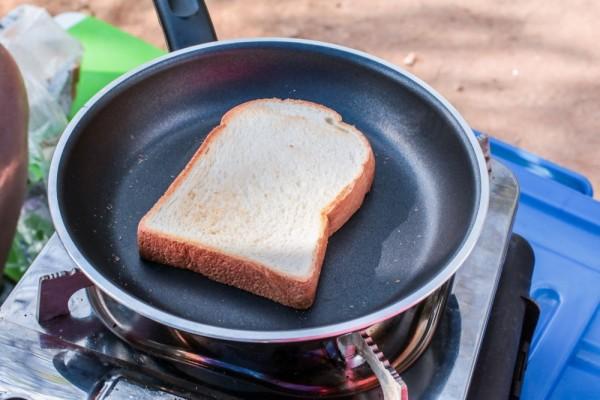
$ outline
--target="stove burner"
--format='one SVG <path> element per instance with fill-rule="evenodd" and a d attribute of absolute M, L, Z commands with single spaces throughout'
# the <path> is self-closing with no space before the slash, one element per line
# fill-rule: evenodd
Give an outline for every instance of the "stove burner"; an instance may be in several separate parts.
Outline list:
<path fill-rule="evenodd" d="M 210 367 L 179 362 L 171 363 L 137 350 L 119 339 L 101 323 L 98 315 L 93 312 L 93 294 L 89 299 L 84 291 L 77 291 L 69 300 L 70 314 L 52 318 L 50 303 L 40 302 L 40 298 L 56 298 L 58 289 L 50 284 L 48 293 L 38 296 L 41 277 L 75 268 L 55 235 L 0 309 L 0 399 L 9 394 L 33 400 L 51 398 L 85 399 L 91 397 L 102 399 L 120 399 L 124 394 L 138 398 L 218 398 L 233 399 L 237 395 L 246 398 L 280 397 L 280 388 L 266 385 L 259 380 Z M 396 369 L 400 371 L 413 364 L 401 374 L 409 389 L 412 399 L 465 399 L 491 307 L 510 235 L 518 194 L 517 184 L 511 173 L 500 164 L 494 162 L 492 176 L 492 197 L 484 231 L 472 254 L 455 276 L 454 286 L 445 309 L 439 311 L 439 325 L 436 333 L 423 327 L 429 333 L 413 343 L 409 353 L 395 357 L 391 348 L 381 345 L 381 352 L 394 359 Z M 380 398 L 382 390 L 375 388 L 366 392 L 348 397 L 365 399 Z M 382 332 L 393 337 L 397 334 L 389 329 Z M 41 325 L 35 316 L 39 307 Z M 375 338 L 376 344 L 387 343 L 379 338 Z M 425 351 L 419 357 L 415 347 Z M 69 297 L 66 289 L 63 297 Z M 432 343 L 425 349 L 427 341 Z"/>

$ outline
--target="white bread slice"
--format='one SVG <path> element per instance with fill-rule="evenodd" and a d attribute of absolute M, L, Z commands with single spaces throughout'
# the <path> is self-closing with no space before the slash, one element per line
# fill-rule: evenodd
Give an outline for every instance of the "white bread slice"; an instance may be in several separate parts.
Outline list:
<path fill-rule="evenodd" d="M 213 129 L 184 169 L 138 225 L 138 241 L 141 256 L 150 260 L 195 271 L 221 283 L 229 284 L 295 308 L 306 309 L 313 303 L 329 236 L 342 226 L 360 206 L 372 183 L 375 165 L 373 153 L 365 136 L 354 127 L 344 123 L 336 112 L 319 104 L 299 100 L 259 99 L 236 106 L 224 115 L 219 126 Z"/>

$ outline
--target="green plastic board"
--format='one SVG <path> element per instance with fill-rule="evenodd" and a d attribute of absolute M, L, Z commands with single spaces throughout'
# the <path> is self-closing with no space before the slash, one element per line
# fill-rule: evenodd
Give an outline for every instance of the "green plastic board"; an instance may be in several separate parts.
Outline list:
<path fill-rule="evenodd" d="M 80 76 L 76 91 L 76 95 L 71 109 L 70 118 L 74 115 L 92 96 L 109 83 L 124 73 L 139 65 L 155 58 L 166 52 L 118 29 L 102 21 L 92 17 L 86 17 L 80 22 L 68 29 L 69 34 L 79 40 L 84 49 L 80 72 Z"/>

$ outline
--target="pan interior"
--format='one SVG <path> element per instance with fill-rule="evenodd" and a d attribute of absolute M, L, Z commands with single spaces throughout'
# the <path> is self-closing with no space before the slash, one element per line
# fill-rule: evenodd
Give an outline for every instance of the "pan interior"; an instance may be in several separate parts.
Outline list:
<path fill-rule="evenodd" d="M 320 327 L 365 316 L 401 300 L 423 286 L 439 273 L 460 247 L 475 218 L 479 188 L 475 158 L 457 121 L 429 94 L 402 75 L 368 59 L 338 50 L 304 44 L 265 43 L 232 44 L 185 53 L 146 69 L 112 89 L 89 109 L 72 133 L 63 153 L 57 183 L 58 203 L 70 237 L 90 264 L 108 281 L 147 304 L 179 317 L 209 325 L 235 329 L 273 331 Z M 360 210 L 329 241 L 315 304 L 308 311 L 297 311 L 243 291 L 214 282 L 192 272 L 144 261 L 138 255 L 136 236 L 137 223 L 161 195 L 226 111 L 247 100 L 272 97 L 305 99 L 325 105 L 339 112 L 345 121 L 358 127 L 368 137 L 376 156 L 376 171 L 373 187 Z"/>

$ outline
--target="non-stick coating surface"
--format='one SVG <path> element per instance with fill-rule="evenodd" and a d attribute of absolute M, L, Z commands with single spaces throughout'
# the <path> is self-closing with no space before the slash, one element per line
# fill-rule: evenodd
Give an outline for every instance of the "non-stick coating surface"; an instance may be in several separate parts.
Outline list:
<path fill-rule="evenodd" d="M 458 122 L 437 100 L 405 77 L 373 61 L 335 49 L 296 43 L 265 42 L 233 44 L 187 53 L 148 68 L 112 90 L 90 108 L 76 126 L 64 148 L 55 183 L 61 216 L 72 240 L 92 266 L 121 289 L 156 308 L 193 321 L 225 328 L 252 330 L 287 330 L 320 327 L 361 317 L 397 302 L 432 280 L 460 246 L 474 221 L 480 188 L 476 159 Z M 144 261 L 138 255 L 136 232 L 138 222 L 168 186 L 226 111 L 247 100 L 270 97 L 307 99 L 331 107 L 366 134 L 376 154 L 376 172 L 373 187 L 360 210 L 330 239 L 314 306 L 307 311 L 297 311 L 240 290 L 211 281 L 195 273 Z"/>

